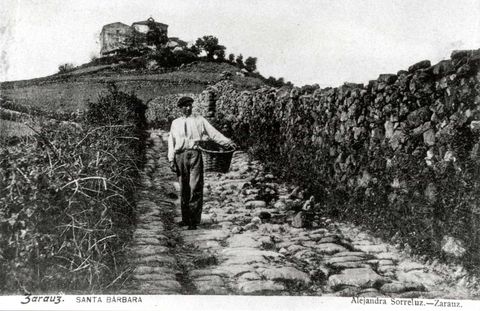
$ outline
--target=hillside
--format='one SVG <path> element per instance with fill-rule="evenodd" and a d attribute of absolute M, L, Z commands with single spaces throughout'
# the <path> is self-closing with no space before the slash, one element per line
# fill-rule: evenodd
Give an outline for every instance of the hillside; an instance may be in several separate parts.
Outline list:
<path fill-rule="evenodd" d="M 115 64 L 91 66 L 81 66 L 76 70 L 66 73 L 28 80 L 13 81 L 0 83 L 0 96 L 23 106 L 30 106 L 46 110 L 70 112 L 85 108 L 87 102 L 95 100 L 101 92 L 105 90 L 108 83 L 114 82 L 120 90 L 128 92 L 134 91 L 137 96 L 145 102 L 160 96 L 181 93 L 201 93 L 208 85 L 212 85 L 221 80 L 223 71 L 232 73 L 233 83 L 243 88 L 254 89 L 264 84 L 260 79 L 237 74 L 241 69 L 227 63 L 207 62 L 194 62 L 178 68 L 166 70 L 162 69 L 154 71 L 134 69 L 130 69 L 122 64 Z"/>

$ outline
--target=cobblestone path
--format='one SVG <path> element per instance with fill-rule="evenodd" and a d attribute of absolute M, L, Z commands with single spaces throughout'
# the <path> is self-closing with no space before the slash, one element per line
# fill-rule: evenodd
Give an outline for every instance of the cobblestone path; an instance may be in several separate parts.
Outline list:
<path fill-rule="evenodd" d="M 373 237 L 363 230 L 351 225 L 320 217 L 312 229 L 303 229 L 288 205 L 293 201 L 299 201 L 292 187 L 278 181 L 270 174 L 264 173 L 261 163 L 250 160 L 244 152 L 235 152 L 230 172 L 226 174 L 207 173 L 205 177 L 204 211 L 201 224 L 197 230 L 189 230 L 175 226 L 179 219 L 178 185 L 175 175 L 169 170 L 166 158 L 166 132 L 154 132 L 151 136 L 151 146 L 148 151 L 148 161 L 144 179 L 145 190 L 140 194 L 138 222 L 131 248 L 131 259 L 133 271 L 130 284 L 124 291 L 133 294 L 194 294 L 249 295 L 381 296 L 411 298 L 455 298 L 470 299 L 474 297 L 465 271 L 458 267 L 448 267 L 438 263 L 424 264 L 399 251 L 393 246 Z"/>

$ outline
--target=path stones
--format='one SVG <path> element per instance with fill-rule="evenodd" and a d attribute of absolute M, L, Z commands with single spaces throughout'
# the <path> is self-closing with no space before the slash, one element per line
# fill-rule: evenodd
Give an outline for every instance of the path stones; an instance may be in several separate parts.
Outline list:
<path fill-rule="evenodd" d="M 341 288 L 347 286 L 353 286 L 357 287 L 364 288 L 380 286 L 388 280 L 376 273 L 370 268 L 364 267 L 366 268 L 360 268 L 343 270 L 342 273 L 333 275 L 329 277 L 328 281 L 328 285 L 332 288 Z"/>
<path fill-rule="evenodd" d="M 281 267 L 277 268 L 272 268 L 266 269 L 260 273 L 268 280 L 283 281 L 294 281 L 302 283 L 307 286 L 311 281 L 309 275 L 293 267 Z"/>
<path fill-rule="evenodd" d="M 383 284 L 381 288 L 380 288 L 382 292 L 389 293 L 402 293 L 408 291 L 425 291 L 425 288 L 423 284 L 419 283 L 404 283 L 396 281 L 395 282 Z"/>
<path fill-rule="evenodd" d="M 442 283 L 442 278 L 438 275 L 432 272 L 427 273 L 423 271 L 417 270 L 413 270 L 408 272 L 402 271 L 397 271 L 396 276 L 397 274 L 398 281 L 408 283 L 420 283 L 429 288 L 433 287 L 437 284 Z"/>
<path fill-rule="evenodd" d="M 255 248 L 234 248 L 232 249 L 224 249 L 221 253 L 223 257 L 227 258 L 225 265 L 243 264 L 258 263 L 267 263 L 273 259 L 278 258 L 283 256 L 277 252 L 260 250 Z"/>
<path fill-rule="evenodd" d="M 238 234 L 234 235 L 226 240 L 230 248 L 256 248 L 261 247 L 262 243 L 254 239 L 252 234 L 245 233 L 240 235 Z"/>
<path fill-rule="evenodd" d="M 285 290 L 285 286 L 281 284 L 276 283 L 272 281 L 260 281 L 256 280 L 254 281 L 249 281 L 243 282 L 238 284 L 238 290 L 243 294 L 271 294 Z"/>
<path fill-rule="evenodd" d="M 255 200 L 253 201 L 249 201 L 245 203 L 245 207 L 248 209 L 266 208 L 267 205 L 265 201 L 261 200 Z"/>
<path fill-rule="evenodd" d="M 204 276 L 197 278 L 193 280 L 193 283 L 196 288 L 198 293 L 201 294 L 227 294 L 228 291 L 226 290 L 224 281 L 223 280 L 220 276 L 216 275 L 210 275 L 208 276 Z"/>
<path fill-rule="evenodd" d="M 300 207 L 306 203 L 300 192 L 289 198 L 290 188 L 286 185 L 279 185 L 266 178 L 259 162 L 248 162 L 248 156 L 241 152 L 236 152 L 232 161 L 232 172 L 225 174 L 209 173 L 205 175 L 206 188 L 203 221 L 197 230 L 188 231 L 175 226 L 165 225 L 165 217 L 172 217 L 176 207 L 179 216 L 178 198 L 172 194 L 174 175 L 170 173 L 165 159 L 159 158 L 154 171 L 149 174 L 154 186 L 140 192 L 138 224 L 131 249 L 134 255 L 132 262 L 136 265 L 131 280 L 142 294 L 204 294 L 281 295 L 293 290 L 303 293 L 322 295 L 324 290 L 333 290 L 333 295 L 346 296 L 362 295 L 366 297 L 387 295 L 397 297 L 442 297 L 442 292 L 435 292 L 442 280 L 439 275 L 427 271 L 425 266 L 400 256 L 393 247 L 374 238 L 357 227 L 323 218 L 316 219 L 317 225 L 314 230 L 305 229 L 305 223 L 295 224 L 295 217 L 303 218 L 287 207 Z M 265 186 L 273 190 L 279 199 L 273 197 L 272 206 L 259 198 L 260 189 Z M 164 201 L 158 205 L 147 199 L 152 192 Z M 166 144 L 161 145 L 151 156 L 165 151 Z M 287 220 L 294 220 L 292 226 Z"/>
<path fill-rule="evenodd" d="M 346 248 L 340 245 L 332 243 L 322 243 L 324 244 L 319 244 L 315 246 L 315 250 L 323 254 L 332 254 L 340 252 L 348 251 Z"/>
<path fill-rule="evenodd" d="M 363 252 L 371 254 L 381 253 L 388 252 L 388 249 L 386 245 L 382 244 L 378 244 L 360 245 L 355 245 L 354 243 L 354 248 L 357 250 L 363 251 Z"/>
<path fill-rule="evenodd" d="M 154 245 L 146 245 L 144 246 L 138 246 L 133 250 L 140 256 L 148 256 L 158 254 L 167 253 L 169 250 L 169 248 L 164 246 Z"/>

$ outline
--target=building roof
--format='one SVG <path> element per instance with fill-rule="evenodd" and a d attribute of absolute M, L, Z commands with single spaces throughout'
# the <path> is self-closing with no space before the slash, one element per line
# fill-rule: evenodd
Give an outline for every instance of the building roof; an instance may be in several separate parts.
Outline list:
<path fill-rule="evenodd" d="M 107 24 L 102 27 L 102 29 L 112 27 L 119 26 L 126 27 L 130 28 L 131 27 L 123 23 L 119 22 L 116 22 L 114 23 Z"/>
<path fill-rule="evenodd" d="M 149 19 L 144 21 L 141 21 L 135 22 L 131 25 L 133 26 L 134 25 L 147 25 L 151 22 L 153 21 L 155 24 L 160 25 L 165 27 L 169 27 L 167 26 L 169 25 L 157 22 L 152 18 Z"/>

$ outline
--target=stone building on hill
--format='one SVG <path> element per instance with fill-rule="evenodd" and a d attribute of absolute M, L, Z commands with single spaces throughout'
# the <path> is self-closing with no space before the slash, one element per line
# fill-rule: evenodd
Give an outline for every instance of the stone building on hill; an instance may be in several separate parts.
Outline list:
<path fill-rule="evenodd" d="M 149 18 L 148 20 L 144 21 L 135 22 L 130 26 L 120 22 L 108 24 L 103 26 L 100 36 L 101 48 L 100 52 L 102 56 L 118 53 L 126 50 L 130 48 L 136 48 L 138 49 L 150 47 L 155 47 L 165 45 L 169 42 L 168 35 L 168 25 L 156 22 L 153 18 Z"/>
<path fill-rule="evenodd" d="M 106 55 L 119 50 L 126 48 L 129 44 L 130 38 L 134 37 L 133 36 L 133 29 L 129 26 L 120 22 L 108 24 L 103 26 L 100 36 L 101 48 L 100 55 Z"/>

